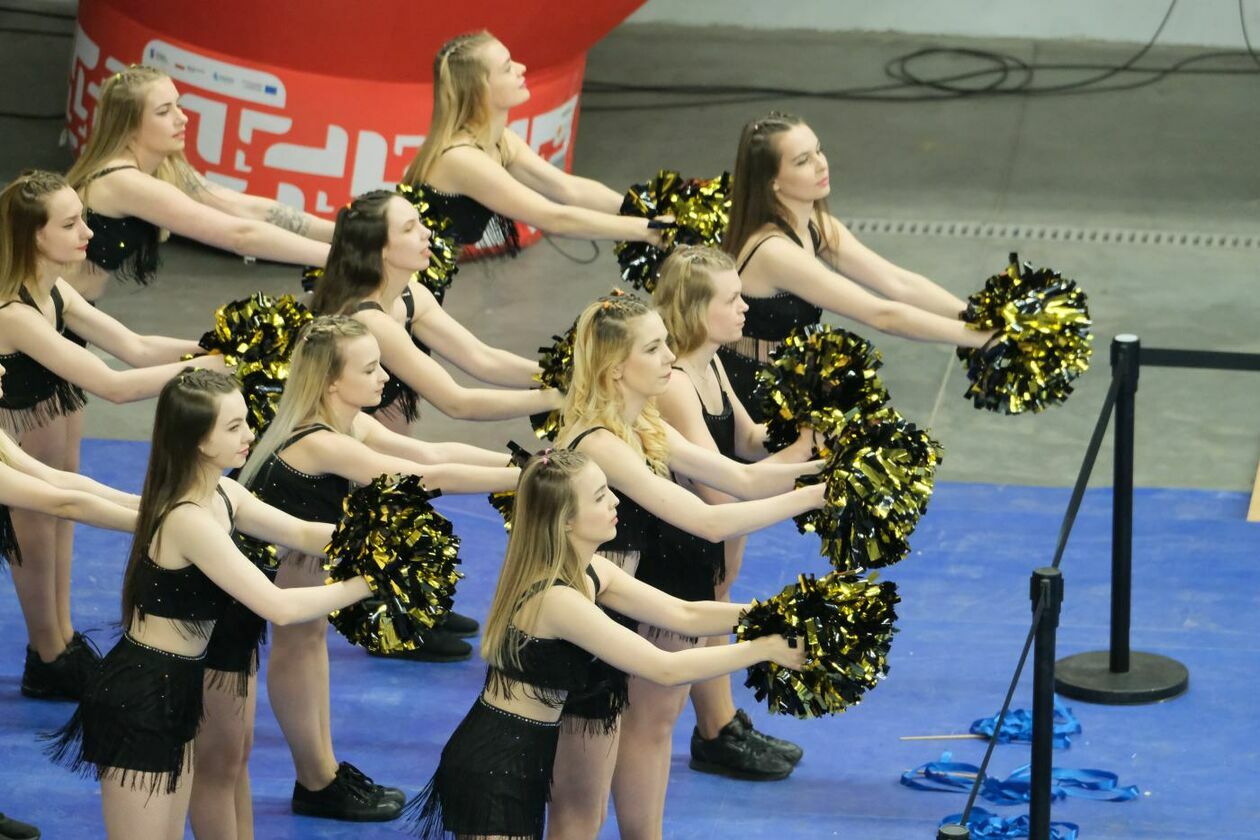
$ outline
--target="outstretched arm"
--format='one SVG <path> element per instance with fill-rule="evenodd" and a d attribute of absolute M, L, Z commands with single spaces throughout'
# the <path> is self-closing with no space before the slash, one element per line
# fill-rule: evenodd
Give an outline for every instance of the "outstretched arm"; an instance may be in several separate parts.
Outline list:
<path fill-rule="evenodd" d="M 519 478 L 519 468 L 502 466 L 480 466 L 458 463 L 424 464 L 379 452 L 350 436 L 334 432 L 316 432 L 306 438 L 305 447 L 315 461 L 320 472 L 330 472 L 345 477 L 358 484 L 367 484 L 379 475 L 396 473 L 418 476 L 426 488 L 452 494 L 497 492 L 514 488 Z"/>
<path fill-rule="evenodd" d="M 197 201 L 178 187 L 136 170 L 122 170 L 111 176 L 110 202 L 119 214 L 137 217 L 182 236 L 234 253 L 294 264 L 323 266 L 327 259 L 328 245 L 256 219 L 237 217 Z"/>
<path fill-rule="evenodd" d="M 599 465 L 616 493 L 628 496 L 651 513 L 683 530 L 713 542 L 748 533 L 820 506 L 823 498 L 823 484 L 815 484 L 764 499 L 716 505 L 710 505 L 678 484 L 651 471 L 638 454 L 608 431 L 599 430 L 584 438 L 579 448 Z"/>
<path fill-rule="evenodd" d="M 457 463 L 488 467 L 502 467 L 509 461 L 506 454 L 458 442 L 428 442 L 394 432 L 370 415 L 360 413 L 354 420 L 354 436 L 376 452 L 411 460 L 421 464 Z"/>
<path fill-rule="evenodd" d="M 839 272 L 888 299 L 899 301 L 954 320 L 965 307 L 964 301 L 924 276 L 895 265 L 865 245 L 834 216 L 828 216 L 826 222 L 827 229 L 825 241 L 831 243 L 819 254 L 825 261 Z"/>
<path fill-rule="evenodd" d="M 178 361 L 187 355 L 200 356 L 205 352 L 196 341 L 158 335 L 139 335 L 100 309 L 91 305 L 70 284 L 59 280 L 57 285 L 65 304 L 64 315 L 68 327 L 94 345 L 100 347 L 132 367 L 140 368 Z"/>
<path fill-rule="evenodd" d="M 541 371 L 538 363 L 505 350 L 487 345 L 452 317 L 445 309 L 438 305 L 431 292 L 412 280 L 410 285 L 416 306 L 416 315 L 412 325 L 412 334 L 444 358 L 452 362 L 465 372 L 484 382 L 505 387 L 518 388 L 529 388 L 535 384 L 534 376 Z"/>
<path fill-rule="evenodd" d="M 368 597 L 372 593 L 362 576 L 326 585 L 283 589 L 278 587 L 240 551 L 230 537 L 205 511 L 189 506 L 173 508 L 164 524 L 164 540 L 174 537 L 176 550 L 194 564 L 222 590 L 260 616 L 278 625 L 287 625 L 316 619 Z"/>
<path fill-rule="evenodd" d="M 776 288 L 794 294 L 826 310 L 859 322 L 880 331 L 907 338 L 966 347 L 978 347 L 984 344 L 990 334 L 969 329 L 958 317 L 961 305 L 947 316 L 898 300 L 877 296 L 847 277 L 828 269 L 803 250 L 782 237 L 772 237 L 757 250 L 758 269 L 773 277 Z"/>
<path fill-rule="evenodd" d="M 799 667 L 803 662 L 803 650 L 790 648 L 782 636 L 769 636 L 750 641 L 716 647 L 706 646 L 671 652 L 660 649 L 643 637 L 614 621 L 582 594 L 567 587 L 554 587 L 539 597 L 544 598 L 535 630 L 537 634 L 563 638 L 621 670 L 663 685 L 680 685 L 707 679 L 738 670 L 769 659 L 789 667 Z"/>
<path fill-rule="evenodd" d="M 467 195 L 497 213 L 555 234 L 580 238 L 659 242 L 659 233 L 648 228 L 646 219 L 593 211 L 583 207 L 556 203 L 518 180 L 486 153 L 474 147 L 455 147 L 442 156 L 442 169 L 454 191 Z"/>
<path fill-rule="evenodd" d="M 334 226 L 333 222 L 313 215 L 275 200 L 247 194 L 210 181 L 198 173 L 190 171 L 190 175 L 182 186 L 188 195 L 201 203 L 234 217 L 262 221 L 287 231 L 321 242 L 331 243 Z"/>
<path fill-rule="evenodd" d="M 596 180 L 573 175 L 543 159 L 523 138 L 508 130 L 502 134 L 508 145 L 510 163 L 507 167 L 508 172 L 520 182 L 556 203 L 581 207 L 607 214 L 618 214 L 624 197 Z"/>
<path fill-rule="evenodd" d="M 335 526 L 331 523 L 310 522 L 296 518 L 262 501 L 232 479 L 224 478 L 219 482 L 231 500 L 235 513 L 235 526 L 237 530 L 257 539 L 296 550 L 310 557 L 323 557 Z"/>
<path fill-rule="evenodd" d="M 129 532 L 134 531 L 137 511 L 81 490 L 59 487 L 27 474 L 4 463 L 0 463 L 0 505 L 42 513 L 47 515 L 80 522 L 111 530 Z"/>
<path fill-rule="evenodd" d="M 466 388 L 460 385 L 436 362 L 417 348 L 403 327 L 383 312 L 366 310 L 353 315 L 368 327 L 380 345 L 382 363 L 389 371 L 448 416 L 458 419 L 504 419 L 551 411 L 561 406 L 562 396 L 554 389 L 536 390 L 496 390 L 481 388 Z"/>
<path fill-rule="evenodd" d="M 50 467 L 27 453 L 5 436 L 0 435 L 0 459 L 19 472 L 57 488 L 87 493 L 134 511 L 138 508 L 140 497 L 98 482 L 84 475 L 60 470 Z"/>

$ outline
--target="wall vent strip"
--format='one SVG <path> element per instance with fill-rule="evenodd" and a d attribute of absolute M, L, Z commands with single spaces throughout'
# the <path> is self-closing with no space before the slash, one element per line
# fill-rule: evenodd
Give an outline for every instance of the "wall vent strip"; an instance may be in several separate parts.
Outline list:
<path fill-rule="evenodd" d="M 1023 241 L 1050 241 L 1126 245 L 1139 245 L 1231 249 L 1260 249 L 1260 235 L 1190 231 L 1084 227 L 1037 224 L 923 220 L 901 220 L 866 218 L 850 218 L 843 221 L 856 234 L 882 234 L 960 238 L 993 238 Z"/>

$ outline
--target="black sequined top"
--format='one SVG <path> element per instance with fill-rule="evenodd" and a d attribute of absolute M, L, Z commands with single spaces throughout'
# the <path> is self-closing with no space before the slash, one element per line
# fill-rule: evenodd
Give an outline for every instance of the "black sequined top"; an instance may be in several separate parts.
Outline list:
<path fill-rule="evenodd" d="M 252 481 L 250 488 L 258 498 L 270 505 L 299 519 L 312 522 L 335 523 L 341 519 L 343 500 L 350 491 L 350 480 L 344 477 L 329 473 L 313 475 L 302 472 L 289 465 L 282 457 L 283 450 L 312 433 L 322 430 L 333 431 L 327 425 L 317 423 L 296 430 L 264 463 Z"/>
<path fill-rule="evenodd" d="M 429 204 L 429 210 L 425 215 L 443 235 L 453 238 L 458 246 L 478 245 L 490 251 L 514 255 L 520 251 L 519 232 L 514 221 L 491 210 L 468 195 L 441 192 L 428 184 L 421 184 L 417 186 Z M 463 147 L 483 148 L 477 143 L 461 143 L 453 145 L 442 151 Z"/>
<path fill-rule="evenodd" d="M 819 323 L 822 316 L 821 308 L 791 293 L 782 292 L 768 297 L 743 296 L 748 308 L 745 316 L 744 337 L 770 341 L 782 341 L 793 328 Z M 761 245 L 776 235 L 772 234 L 756 244 L 738 267 L 738 272 L 743 272 Z M 778 220 L 777 225 L 798 247 L 803 247 L 801 240 L 790 226 Z M 809 229 L 815 253 L 822 245 L 821 234 L 811 221 Z"/>
<path fill-rule="evenodd" d="M 58 376 L 24 352 L 0 354 L 0 363 L 6 370 L 3 383 L 3 394 L 0 398 L 0 412 L 9 422 L 10 428 L 23 431 L 42 425 L 55 417 L 65 415 L 81 409 L 87 401 L 83 390 Z M 64 303 L 59 289 L 54 285 L 50 292 L 54 310 L 55 329 L 59 334 L 65 335 Z M 39 311 L 37 304 L 24 286 L 19 292 L 19 301 L 10 301 L 0 305 L 0 309 L 16 303 L 26 304 Z"/>
<path fill-rule="evenodd" d="M 160 263 L 158 247 L 160 233 L 158 227 L 138 217 L 112 217 L 103 215 L 85 207 L 84 220 L 94 234 L 87 247 L 87 260 L 124 280 L 145 284 L 152 280 Z M 101 170 L 90 177 L 87 183 L 116 171 L 138 168 L 129 164 Z"/>
<path fill-rule="evenodd" d="M 508 631 L 511 644 L 524 640 L 519 652 L 520 666 L 491 666 L 487 669 L 486 688 L 504 697 L 513 697 L 518 689 L 523 695 L 556 709 L 562 708 L 569 696 L 576 698 L 587 694 L 598 684 L 598 674 L 594 668 L 597 659 L 585 650 L 564 639 L 535 637 L 509 624 Z M 593 568 L 588 564 L 585 572 L 599 592 L 600 582 Z M 555 585 L 565 585 L 558 580 Z"/>
<path fill-rule="evenodd" d="M 716 360 L 711 360 L 710 366 L 718 383 L 722 402 L 721 411 L 717 414 L 710 413 L 705 405 L 698 388 L 692 383 L 700 403 L 703 420 L 720 453 L 729 458 L 735 457 L 735 441 L 736 429 L 732 403 L 726 390 L 722 385 L 722 380 L 717 368 Z M 676 366 L 672 369 L 687 373 L 680 367 Z"/>
<path fill-rule="evenodd" d="M 231 599 L 194 564 L 173 568 L 159 566 L 147 554 L 133 572 L 132 585 L 135 596 L 135 610 L 140 621 L 149 616 L 169 619 L 175 622 L 183 632 L 192 637 L 208 638 L 215 622 L 221 617 Z M 215 487 L 227 509 L 229 519 L 234 529 L 234 509 L 221 487 Z M 187 501 L 177 503 L 171 509 L 180 505 L 195 503 Z"/>
<path fill-rule="evenodd" d="M 419 402 L 417 392 L 398 377 L 385 368 L 390 377 L 384 386 L 380 402 L 375 406 L 365 407 L 362 411 L 372 415 L 396 403 L 407 422 L 414 422 L 419 416 Z M 406 316 L 403 326 L 410 337 L 416 309 L 412 291 L 409 284 L 400 295 L 405 307 Z M 377 301 L 362 301 L 352 310 L 358 312 L 366 310 L 385 311 Z M 412 341 L 427 353 L 427 348 L 423 347 L 413 337 Z"/>

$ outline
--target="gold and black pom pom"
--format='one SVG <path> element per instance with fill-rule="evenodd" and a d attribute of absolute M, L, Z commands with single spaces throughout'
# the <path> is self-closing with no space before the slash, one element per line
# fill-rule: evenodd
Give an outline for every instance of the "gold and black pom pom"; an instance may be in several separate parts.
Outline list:
<path fill-rule="evenodd" d="M 437 216 L 431 212 L 431 204 L 422 187 L 399 183 L 396 188 L 396 192 L 415 206 L 421 221 L 432 233 L 429 247 L 431 254 L 428 267 L 413 277 L 428 289 L 441 304 L 458 270 L 458 259 L 460 251 L 453 238 L 445 232 L 450 224 L 450 219 Z"/>
<path fill-rule="evenodd" d="M 460 539 L 454 534 L 451 522 L 434 510 L 429 501 L 438 494 L 427 491 L 416 476 L 383 475 L 350 493 L 343 502 L 343 516 L 333 534 L 328 550 L 330 581 L 365 576 L 374 597 L 330 614 L 330 623 L 351 642 L 374 652 L 391 653 L 416 649 L 423 630 L 431 628 L 449 613 L 459 573 L 456 569 Z"/>
<path fill-rule="evenodd" d="M 539 364 L 542 371 L 534 377 L 542 388 L 554 388 L 563 392 L 567 390 L 571 380 L 573 365 L 573 350 L 576 328 L 576 319 L 563 334 L 553 336 L 553 343 L 549 346 L 539 348 Z M 562 421 L 562 410 L 555 409 L 549 412 L 531 415 L 529 419 L 536 435 L 539 439 L 556 440 Z"/>
<path fill-rule="evenodd" d="M 758 701 L 764 700 L 772 713 L 808 718 L 838 713 L 859 703 L 865 692 L 875 687 L 888 671 L 887 658 L 895 628 L 895 606 L 899 601 L 895 584 L 833 572 L 819 579 L 805 574 L 778 594 L 764 601 L 755 601 L 741 616 L 734 633 L 740 642 L 778 633 L 794 640 L 805 649 L 806 663 L 799 672 L 766 661 L 748 668 L 745 685 L 753 690 Z"/>
<path fill-rule="evenodd" d="M 997 335 L 983 348 L 958 348 L 957 355 L 964 364 L 970 384 L 964 395 L 978 408 L 1010 414 L 1039 411 L 1065 401 L 1073 390 L 1071 383 L 1088 368 L 1092 347 L 1091 323 L 1085 294 L 1075 282 L 1048 268 L 1033 269 L 1030 263 L 1019 263 L 1017 254 L 1012 253 L 1007 270 L 986 280 L 985 288 L 971 295 L 961 317 L 973 330 L 998 330 Z"/>
<path fill-rule="evenodd" d="M 515 489 L 490 493 L 488 497 L 489 504 L 503 517 L 505 531 L 511 532 L 515 493 Z M 514 441 L 509 441 L 508 446 L 510 454 L 508 466 L 513 466 L 523 469 L 532 454 Z"/>
<path fill-rule="evenodd" d="M 662 170 L 646 183 L 633 185 L 623 199 L 620 214 L 653 219 L 662 216 L 673 216 L 674 224 L 661 230 L 661 247 L 643 242 L 620 241 L 614 247 L 624 281 L 649 293 L 654 290 L 661 263 L 677 245 L 719 245 L 728 223 L 731 201 L 729 172 L 712 179 L 685 179 L 676 171 Z"/>
<path fill-rule="evenodd" d="M 215 312 L 215 328 L 203 335 L 199 342 L 200 346 L 208 351 L 222 354 L 229 365 L 234 367 L 248 407 L 251 426 L 257 435 L 262 435 L 271 420 L 288 376 L 290 358 L 299 330 L 312 319 L 311 313 L 290 294 L 275 298 L 262 293 L 257 293 L 248 298 L 232 302 L 221 307 Z"/>
<path fill-rule="evenodd" d="M 755 398 L 761 402 L 763 414 L 767 419 L 766 448 L 773 452 L 784 448 L 797 440 L 800 426 L 808 426 L 822 436 L 840 435 L 846 426 L 865 414 L 878 410 L 888 402 L 889 395 L 876 372 L 882 364 L 881 356 L 870 342 L 852 333 L 823 324 L 815 324 L 793 330 L 771 354 L 771 362 L 758 371 Z"/>
<path fill-rule="evenodd" d="M 841 573 L 884 567 L 902 560 L 909 552 L 908 539 L 926 508 L 934 487 L 935 470 L 942 457 L 941 445 L 922 429 L 905 420 L 892 408 L 884 408 L 847 427 L 842 435 L 827 439 L 820 451 L 826 463 L 821 473 L 808 479 L 826 481 L 824 507 L 795 517 L 799 531 L 817 533 L 821 540 L 821 553 Z"/>

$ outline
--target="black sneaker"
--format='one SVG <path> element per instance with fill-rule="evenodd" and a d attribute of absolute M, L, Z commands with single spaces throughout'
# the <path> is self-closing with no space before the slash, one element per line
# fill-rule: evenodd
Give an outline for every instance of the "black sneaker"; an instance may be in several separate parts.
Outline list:
<path fill-rule="evenodd" d="M 0 840 L 39 840 L 41 833 L 37 827 L 9 818 L 0 812 Z"/>
<path fill-rule="evenodd" d="M 432 662 L 453 662 L 470 659 L 472 652 L 471 645 L 449 633 L 438 631 L 428 631 L 423 636 L 422 642 L 415 650 L 407 650 L 390 653 L 385 653 L 369 650 L 370 655 L 382 658 Z"/>
<path fill-rule="evenodd" d="M 380 822 L 393 820 L 399 816 L 402 810 L 402 803 L 384 798 L 354 783 L 340 768 L 330 784 L 323 789 L 311 791 L 295 781 L 291 802 L 291 809 L 294 814 L 320 818 L 362 822 Z"/>
<path fill-rule="evenodd" d="M 793 770 L 792 764 L 760 741 L 753 738 L 749 727 L 737 715 L 712 739 L 701 738 L 698 728 L 693 729 L 690 747 L 691 753 L 690 767 L 697 771 L 753 781 L 774 781 L 786 778 Z"/>
<path fill-rule="evenodd" d="M 24 696 L 37 699 L 52 700 L 79 700 L 82 692 L 81 666 L 69 646 L 51 662 L 44 662 L 36 651 L 28 645 L 20 690 Z"/>
<path fill-rule="evenodd" d="M 785 759 L 794 766 L 803 758 L 803 749 L 799 746 L 792 742 L 772 736 L 756 730 L 748 714 L 740 708 L 736 713 L 736 719 L 740 720 L 746 728 L 750 736 L 755 740 L 759 741 Z"/>
<path fill-rule="evenodd" d="M 346 778 L 353 784 L 370 792 L 379 798 L 388 801 L 395 801 L 401 805 L 405 804 L 406 796 L 401 789 L 376 784 L 373 780 L 352 764 L 342 761 L 339 765 L 337 774 Z"/>
<path fill-rule="evenodd" d="M 479 623 L 473 618 L 451 611 L 447 616 L 438 626 L 441 631 L 463 638 L 475 636 L 479 631 Z"/>

